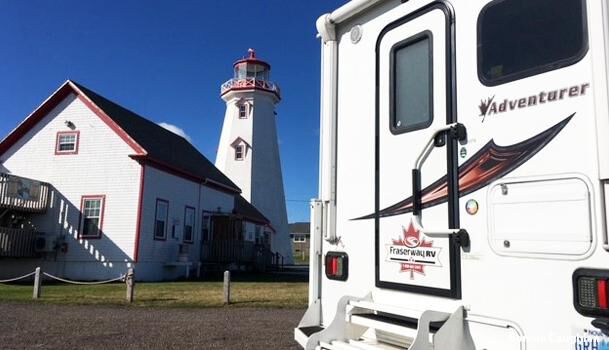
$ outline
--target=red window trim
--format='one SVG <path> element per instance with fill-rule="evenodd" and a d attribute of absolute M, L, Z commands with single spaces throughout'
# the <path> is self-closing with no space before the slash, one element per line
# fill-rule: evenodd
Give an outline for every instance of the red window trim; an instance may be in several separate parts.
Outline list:
<path fill-rule="evenodd" d="M 154 222 L 153 229 L 153 236 L 154 240 L 162 241 L 166 241 L 167 239 L 168 220 L 169 208 L 169 201 L 161 198 L 156 197 L 155 208 Z M 167 210 L 166 214 L 164 232 L 164 236 L 160 237 L 156 235 L 156 222 L 158 211 L 158 204 L 159 202 L 163 202 L 167 204 Z"/>
<path fill-rule="evenodd" d="M 80 132 L 81 131 L 59 131 L 56 135 L 55 155 L 74 155 L 78 154 L 79 150 Z M 71 151 L 60 151 L 59 148 L 59 137 L 65 135 L 75 135 L 76 137 L 75 150 Z"/>
<path fill-rule="evenodd" d="M 183 233 L 182 237 L 183 243 L 193 244 L 195 239 L 194 238 L 195 234 L 196 218 L 196 208 L 186 205 L 184 211 L 184 218 Z M 187 240 L 185 239 L 186 219 L 186 214 L 188 209 L 192 209 L 193 215 L 193 222 L 191 234 L 191 240 Z"/>
<path fill-rule="evenodd" d="M 79 217 L 78 234 L 78 239 L 101 239 L 103 234 L 103 225 L 105 214 L 106 195 L 82 195 L 81 198 L 80 213 Z M 87 235 L 86 236 L 82 234 L 84 217 L 83 213 L 85 200 L 91 200 L 94 199 L 101 199 L 101 208 L 99 230 L 99 234 L 95 236 Z"/>

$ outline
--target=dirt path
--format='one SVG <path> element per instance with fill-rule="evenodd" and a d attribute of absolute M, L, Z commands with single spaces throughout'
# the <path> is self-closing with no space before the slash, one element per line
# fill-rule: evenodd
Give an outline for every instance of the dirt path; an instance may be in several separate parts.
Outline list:
<path fill-rule="evenodd" d="M 300 349 L 293 339 L 293 328 L 298 322 L 304 311 L 300 310 L 250 309 L 242 308 L 212 309 L 165 309 L 89 306 L 70 306 L 35 304 L 0 303 L 0 348 L 5 349 L 180 349 Z"/>

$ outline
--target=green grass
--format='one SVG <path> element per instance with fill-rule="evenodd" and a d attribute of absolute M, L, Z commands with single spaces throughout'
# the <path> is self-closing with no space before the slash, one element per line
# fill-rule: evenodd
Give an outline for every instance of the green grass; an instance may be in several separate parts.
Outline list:
<path fill-rule="evenodd" d="M 0 285 L 0 301 L 25 302 L 36 302 L 58 304 L 87 305 L 128 305 L 125 301 L 126 288 L 124 284 L 112 284 L 91 286 L 69 285 L 60 284 L 56 285 L 43 285 L 41 299 L 32 301 L 32 285 Z M 175 307 L 196 308 L 223 307 L 223 286 L 221 282 L 168 282 L 164 283 L 136 283 L 136 300 L 132 305 L 136 307 Z M 308 283 L 298 282 L 234 282 L 231 286 L 231 307 L 284 308 L 306 308 Z"/>

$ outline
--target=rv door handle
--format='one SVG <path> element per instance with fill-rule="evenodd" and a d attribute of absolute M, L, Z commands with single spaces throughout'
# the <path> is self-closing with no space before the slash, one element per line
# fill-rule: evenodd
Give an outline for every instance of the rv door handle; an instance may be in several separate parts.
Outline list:
<path fill-rule="evenodd" d="M 422 205 L 421 180 L 421 168 L 435 147 L 443 147 L 446 143 L 445 138 L 451 138 L 463 143 L 467 138 L 467 132 L 465 126 L 460 123 L 454 123 L 438 129 L 432 135 L 421 153 L 417 158 L 412 173 L 413 195 L 413 226 L 420 232 L 430 237 L 453 237 L 460 246 L 466 248 L 470 246 L 470 238 L 467 230 L 461 228 L 441 230 L 428 230 L 423 227 L 421 219 Z"/>

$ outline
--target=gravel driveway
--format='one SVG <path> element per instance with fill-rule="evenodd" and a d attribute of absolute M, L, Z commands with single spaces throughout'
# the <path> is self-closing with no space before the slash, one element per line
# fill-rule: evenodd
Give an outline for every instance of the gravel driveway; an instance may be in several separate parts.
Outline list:
<path fill-rule="evenodd" d="M 249 309 L 245 308 L 207 309 L 165 309 L 99 306 L 69 306 L 57 305 L 0 303 L 0 349 L 22 349 L 26 348 L 47 349 L 220 349 L 300 349 L 293 339 L 293 329 L 300 319 L 305 310 Z"/>

